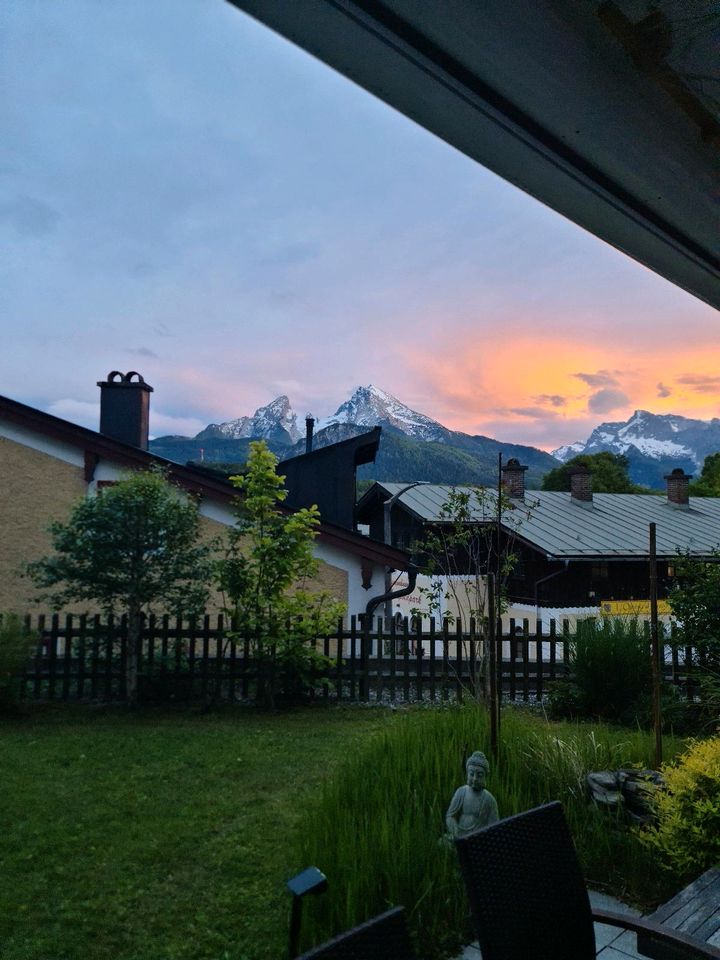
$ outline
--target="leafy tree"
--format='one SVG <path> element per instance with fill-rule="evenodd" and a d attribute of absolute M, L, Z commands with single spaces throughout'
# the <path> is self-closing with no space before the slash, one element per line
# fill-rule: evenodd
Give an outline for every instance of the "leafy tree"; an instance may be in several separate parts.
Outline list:
<path fill-rule="evenodd" d="M 676 645 L 692 647 L 699 672 L 702 700 L 707 718 L 715 723 L 720 716 L 720 551 L 715 550 L 711 561 L 694 558 L 687 554 L 680 554 L 676 566 L 676 581 L 668 596 L 668 600 L 679 627 L 675 639 Z"/>
<path fill-rule="evenodd" d="M 720 497 L 720 452 L 706 456 L 703 465 L 700 477 L 689 485 L 689 492 L 691 496 L 712 497 Z"/>
<path fill-rule="evenodd" d="M 55 553 L 28 565 L 26 572 L 42 592 L 41 596 L 58 608 L 69 602 L 90 601 L 99 605 L 108 613 L 127 613 L 126 695 L 131 705 L 137 701 L 137 675 L 143 614 L 160 605 L 167 611 L 190 616 L 200 611 L 206 600 L 210 568 L 208 560 L 209 546 L 199 544 L 199 514 L 197 505 L 169 483 L 162 471 L 155 469 L 131 474 L 94 497 L 84 498 L 75 505 L 67 522 L 53 522 L 49 527 Z"/>
<path fill-rule="evenodd" d="M 720 665 L 720 552 L 715 550 L 711 561 L 695 558 L 687 554 L 679 554 L 675 567 L 676 579 L 667 599 L 679 624 L 683 643 L 701 650 L 709 650 Z"/>
<path fill-rule="evenodd" d="M 482 487 L 453 488 L 438 513 L 437 522 L 429 526 L 422 543 L 415 547 L 422 572 L 432 578 L 430 587 L 417 589 L 427 599 L 431 611 L 443 609 L 443 600 L 452 600 L 461 617 L 468 620 L 474 617 L 480 630 L 487 632 L 489 612 L 488 573 L 500 573 L 496 590 L 497 618 L 507 609 L 507 582 L 517 562 L 517 557 L 513 551 L 514 537 L 505 530 L 501 538 L 499 564 L 497 553 L 497 499 Z M 485 681 L 485 693 L 489 694 L 489 674 L 487 668 L 487 644 L 483 644 L 477 676 Z M 512 502 L 503 491 L 500 507 L 503 514 L 514 508 Z M 482 691 L 478 689 L 473 692 L 478 696 Z"/>
<path fill-rule="evenodd" d="M 257 701 L 273 708 L 278 693 L 297 694 L 306 690 L 314 671 L 324 661 L 310 642 L 330 631 L 343 611 L 342 605 L 323 592 L 310 592 L 305 583 L 318 571 L 318 562 L 313 555 L 313 543 L 319 522 L 319 512 L 316 506 L 287 513 L 280 506 L 288 494 L 283 485 L 285 478 L 276 474 L 277 459 L 262 440 L 250 443 L 250 453 L 245 474 L 230 478 L 241 494 L 235 502 L 236 525 L 228 532 L 225 554 L 218 563 L 218 583 L 225 597 L 226 611 L 232 616 L 238 636 L 250 639 L 258 671 Z"/>
<path fill-rule="evenodd" d="M 543 479 L 541 489 L 549 491 L 571 491 L 571 474 L 574 468 L 581 466 L 586 467 L 592 475 L 593 492 L 614 493 L 646 493 L 650 492 L 647 488 L 636 485 L 628 477 L 629 460 L 623 455 L 604 451 L 596 454 L 580 454 L 559 467 L 549 471 Z"/>

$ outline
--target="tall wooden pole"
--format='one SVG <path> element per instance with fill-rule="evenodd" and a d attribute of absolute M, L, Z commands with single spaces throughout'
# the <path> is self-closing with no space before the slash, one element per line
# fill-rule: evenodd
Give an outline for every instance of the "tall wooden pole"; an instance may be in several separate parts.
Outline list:
<path fill-rule="evenodd" d="M 495 577 L 493 573 L 488 573 L 488 617 L 487 634 L 489 647 L 487 660 L 489 675 L 490 710 L 490 746 L 493 757 L 497 760 L 498 748 L 498 695 L 496 655 L 497 651 L 496 636 L 495 595 Z"/>
<path fill-rule="evenodd" d="M 657 587 L 656 524 L 652 521 L 649 525 L 649 564 L 650 598 L 651 645 L 652 667 L 652 688 L 653 726 L 655 737 L 655 769 L 659 769 L 662 763 L 662 728 L 661 705 L 661 668 L 658 620 Z"/>
<path fill-rule="evenodd" d="M 495 698 L 492 707 L 495 714 L 495 729 L 496 741 L 499 741 L 501 717 L 502 687 L 502 629 L 501 614 L 502 564 L 501 534 L 502 516 L 502 453 L 498 452 L 497 506 L 496 549 L 496 565 L 494 589 L 494 609 L 491 613 L 494 626 L 492 631 L 495 666 L 494 680 L 495 692 Z"/>

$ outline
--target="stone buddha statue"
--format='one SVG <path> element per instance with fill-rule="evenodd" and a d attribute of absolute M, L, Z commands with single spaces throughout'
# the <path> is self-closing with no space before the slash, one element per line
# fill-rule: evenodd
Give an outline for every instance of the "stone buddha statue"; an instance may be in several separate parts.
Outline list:
<path fill-rule="evenodd" d="M 445 816 L 449 838 L 462 837 L 482 827 L 488 826 L 499 819 L 497 804 L 494 796 L 485 789 L 485 781 L 490 766 L 483 752 L 475 751 L 466 761 L 467 784 L 459 787 L 453 796 Z"/>

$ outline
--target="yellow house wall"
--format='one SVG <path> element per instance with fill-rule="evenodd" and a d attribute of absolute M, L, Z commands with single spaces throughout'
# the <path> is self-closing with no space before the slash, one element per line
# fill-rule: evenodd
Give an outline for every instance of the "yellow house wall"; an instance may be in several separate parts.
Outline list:
<path fill-rule="evenodd" d="M 60 459 L 0 436 L 0 610 L 39 612 L 42 608 L 35 603 L 37 592 L 30 582 L 20 576 L 21 565 L 46 555 L 52 548 L 47 528 L 51 520 L 66 520 L 74 503 L 87 494 L 83 468 L 69 464 Z M 309 589 L 326 591 L 344 603 L 348 596 L 348 573 L 321 560 L 317 576 L 306 584 Z M 201 520 L 201 537 L 208 540 L 221 536 L 228 527 L 219 521 L 203 516 Z M 221 599 L 214 594 L 208 607 L 210 613 L 220 612 Z M 84 605 L 67 608 L 67 612 L 95 611 Z"/>
<path fill-rule="evenodd" d="M 85 494 L 86 490 L 82 468 L 64 462 L 52 456 L 0 436 L 0 610 L 29 610 L 34 608 L 35 588 L 19 576 L 19 568 L 25 562 L 39 558 L 51 550 L 51 542 L 47 529 L 50 520 L 65 520 L 73 504 Z"/>

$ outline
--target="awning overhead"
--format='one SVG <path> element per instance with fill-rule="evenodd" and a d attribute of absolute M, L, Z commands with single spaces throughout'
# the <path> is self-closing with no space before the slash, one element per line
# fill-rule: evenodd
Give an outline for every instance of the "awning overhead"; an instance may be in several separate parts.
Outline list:
<path fill-rule="evenodd" d="M 480 163 L 663 276 L 716 307 L 720 307 L 720 57 L 720 3 L 709 0 L 656 0 L 652 15 L 642 0 L 444 0 L 440 2 L 401 0 L 229 0 L 243 10 L 301 46 Z"/>

